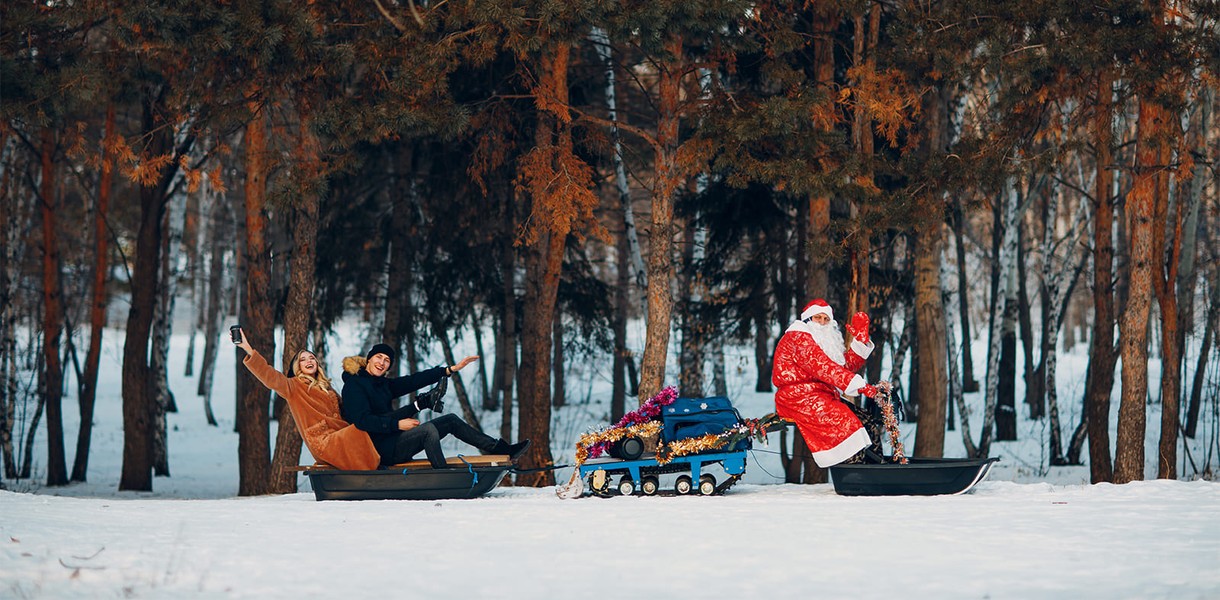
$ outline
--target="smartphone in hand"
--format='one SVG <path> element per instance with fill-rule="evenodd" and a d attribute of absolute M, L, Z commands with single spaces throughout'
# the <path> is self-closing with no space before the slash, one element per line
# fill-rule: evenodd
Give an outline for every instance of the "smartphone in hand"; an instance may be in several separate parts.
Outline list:
<path fill-rule="evenodd" d="M 230 337 L 233 344 L 240 344 L 242 340 L 241 325 L 234 325 L 230 327 Z"/>

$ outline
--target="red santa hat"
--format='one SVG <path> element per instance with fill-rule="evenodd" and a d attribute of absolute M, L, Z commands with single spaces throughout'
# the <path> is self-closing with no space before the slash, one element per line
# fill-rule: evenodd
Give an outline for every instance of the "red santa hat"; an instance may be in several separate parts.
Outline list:
<path fill-rule="evenodd" d="M 824 314 L 833 320 L 833 311 L 827 302 L 821 298 L 817 298 L 810 302 L 803 310 L 800 316 L 802 320 L 808 320 L 817 314 Z"/>

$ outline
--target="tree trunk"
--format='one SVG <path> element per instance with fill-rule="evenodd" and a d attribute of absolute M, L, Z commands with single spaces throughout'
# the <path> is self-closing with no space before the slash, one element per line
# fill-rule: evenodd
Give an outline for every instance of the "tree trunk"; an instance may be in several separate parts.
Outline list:
<path fill-rule="evenodd" d="M 1004 292 L 1002 308 L 997 317 L 1000 322 L 1000 357 L 998 367 L 998 377 L 995 419 L 995 435 L 997 441 L 1013 441 L 1017 439 L 1017 414 L 1015 402 L 1015 392 L 1019 285 L 1017 272 L 1020 261 L 1019 256 L 1007 259 L 1015 263 L 1004 266 L 1006 285 L 1002 288 Z M 1009 198 L 1009 202 L 1016 202 L 1016 198 Z M 1027 387 L 1032 384 L 1027 379 Z"/>
<path fill-rule="evenodd" d="M 482 433 L 483 429 L 469 399 L 469 395 L 459 373 L 455 373 L 451 378 L 463 416 L 469 425 Z M 433 319 L 432 324 L 434 334 L 441 343 L 443 354 L 447 364 L 452 365 L 457 362 L 453 349 L 447 334 L 439 321 Z"/>
<path fill-rule="evenodd" d="M 481 407 L 483 411 L 491 411 L 499 408 L 490 389 L 487 373 L 487 361 L 482 359 L 478 361 L 477 369 L 478 387 L 481 399 Z M 483 341 L 482 318 L 479 311 L 472 311 L 470 315 L 470 324 L 476 345 L 476 354 L 481 357 L 486 357 L 485 347 Z"/>
<path fill-rule="evenodd" d="M 550 437 L 550 370 L 552 325 L 566 234 L 558 232 L 547 232 L 540 241 L 524 249 L 526 271 L 524 304 L 532 308 L 525 312 L 521 336 L 521 360 L 519 378 L 520 418 L 519 439 L 536 440 L 527 452 L 526 464 L 536 467 L 549 466 L 552 462 L 549 445 Z M 555 484 L 552 471 L 520 475 L 517 484 L 539 487 Z"/>
<path fill-rule="evenodd" d="M 617 106 L 616 78 L 610 41 L 603 28 L 595 26 L 591 29 L 590 38 L 602 62 L 606 79 L 605 88 L 608 118 L 613 124 L 611 128 L 612 158 L 615 169 L 615 183 L 624 217 L 625 228 L 624 235 L 630 257 L 631 273 L 638 287 L 646 288 L 648 284 L 648 277 L 639 242 L 623 154 L 620 131 L 617 125 L 619 121 Z M 628 268 L 625 263 L 622 268 Z"/>
<path fill-rule="evenodd" d="M 917 375 L 920 402 L 914 456 L 943 457 L 946 410 L 947 372 L 946 337 L 940 279 L 941 237 L 941 222 L 937 219 L 930 219 L 918 229 L 914 266 L 915 274 L 915 303 L 920 369 Z"/>
<path fill-rule="evenodd" d="M 149 338 L 156 297 L 162 218 L 165 197 L 158 189 L 140 188 L 141 222 L 137 238 L 132 285 L 132 300 L 127 321 L 122 380 L 124 449 L 122 474 L 119 487 L 120 491 L 152 491 L 152 397 L 148 394 L 149 372 L 147 359 Z"/>
<path fill-rule="evenodd" d="M 514 214 L 514 202 L 506 199 L 504 206 L 504 230 L 502 234 L 501 271 L 503 303 L 501 307 L 500 327 L 496 337 L 496 349 L 495 388 L 501 400 L 501 419 L 500 438 L 507 440 L 512 438 L 514 395 L 514 383 L 516 379 L 517 363 L 517 335 L 515 278 L 516 272 L 516 249 L 514 244 L 516 224 Z"/>
<path fill-rule="evenodd" d="M 1134 181 L 1127 199 L 1127 209 L 1130 255 L 1128 300 L 1121 321 L 1122 359 L 1121 390 L 1114 479 L 1117 484 L 1143 480 L 1145 457 L 1144 445 L 1146 420 L 1148 331 L 1153 270 L 1153 217 L 1158 193 L 1157 178 L 1161 153 L 1156 139 L 1168 127 L 1166 111 L 1145 94 L 1139 101 L 1138 133 Z"/>
<path fill-rule="evenodd" d="M 1078 249 L 1080 237 L 1087 225 L 1087 214 L 1085 202 L 1080 203 L 1068 238 L 1062 245 L 1066 246 L 1068 254 L 1062 261 L 1056 264 L 1056 248 L 1061 244 L 1054 239 L 1059 205 L 1063 195 L 1057 191 L 1047 197 L 1049 202 L 1043 239 L 1043 294 L 1048 310 L 1043 313 L 1043 384 L 1049 421 L 1049 464 L 1054 465 L 1070 464 L 1065 457 L 1061 434 L 1056 378 L 1058 342 L 1066 306 L 1080 274 L 1083 256 Z"/>
<path fill-rule="evenodd" d="M 562 309 L 557 306 L 555 311 L 552 329 L 553 340 L 552 381 L 553 388 L 552 395 L 552 405 L 557 408 L 562 407 L 566 404 L 566 397 L 564 371 L 565 360 L 564 355 L 564 330 Z"/>
<path fill-rule="evenodd" d="M 150 96 L 144 98 L 142 128 L 149 138 L 145 158 L 171 157 L 166 167 L 153 186 L 140 186 L 140 222 L 136 243 L 130 307 L 128 315 L 122 367 L 123 426 L 124 436 L 123 464 L 119 487 L 123 491 L 152 491 L 152 461 L 151 430 L 153 413 L 149 391 L 150 375 L 148 360 L 148 344 L 156 301 L 162 231 L 161 225 L 169 190 L 177 172 L 178 161 L 193 145 L 194 138 L 189 135 L 176 147 L 172 147 L 170 133 L 161 121 L 162 107 L 158 98 Z"/>
<path fill-rule="evenodd" d="M 228 296 L 224 291 L 223 271 L 225 253 L 229 245 L 227 232 L 231 230 L 227 225 L 227 200 L 223 198 L 211 197 L 206 235 L 211 249 L 209 253 L 205 319 L 204 324 L 204 350 L 197 392 L 204 400 L 204 409 L 207 425 L 218 426 L 213 412 L 211 400 L 213 389 L 213 380 L 220 342 L 220 322 L 227 313 L 225 304 Z M 209 188 L 205 175 L 204 184 L 205 194 Z"/>
<path fill-rule="evenodd" d="M 59 281 L 60 273 L 60 259 L 56 213 L 56 181 L 54 158 L 56 143 L 55 132 L 47 127 L 42 133 L 40 198 L 41 202 L 43 251 L 42 258 L 43 350 L 45 370 L 42 382 L 46 408 L 48 456 L 47 461 L 47 486 L 59 486 L 68 484 L 62 416 L 63 369 L 59 358 L 60 341 L 63 325 L 63 319 Z"/>
<path fill-rule="evenodd" d="M 697 316 L 698 306 L 701 301 L 701 295 L 696 286 L 700 285 L 695 272 L 697 261 L 696 248 L 698 244 L 693 222 L 688 221 L 683 225 L 682 263 L 684 267 L 679 277 L 681 340 L 678 363 L 679 369 L 679 394 L 688 397 L 704 397 L 704 375 L 703 370 L 704 356 L 703 349 L 706 342 L 703 332 L 703 327 Z"/>
<path fill-rule="evenodd" d="M 1089 377 L 1087 382 L 1084 412 L 1088 423 L 1090 477 L 1092 483 L 1111 482 L 1113 477 L 1109 438 L 1110 398 L 1113 384 L 1116 355 L 1113 337 L 1115 319 L 1114 308 L 1114 266 L 1113 227 L 1114 211 L 1111 194 L 1113 175 L 1111 168 L 1113 128 L 1112 118 L 1113 70 L 1105 67 L 1099 74 L 1097 92 L 1097 112 L 1093 122 L 1095 145 L 1097 149 L 1093 239 L 1093 304 L 1094 312 L 1090 346 Z"/>
<path fill-rule="evenodd" d="M 43 393 L 35 393 L 35 407 L 33 415 L 30 419 L 21 453 L 22 462 L 18 477 L 24 479 L 32 478 L 32 465 L 35 439 L 46 407 L 47 394 Z M 33 348 L 32 350 L 37 353 L 35 363 L 35 373 L 44 373 L 42 348 Z M 36 386 L 45 386 L 45 377 L 37 377 Z"/>
<path fill-rule="evenodd" d="M 955 238 L 955 246 L 957 263 L 958 299 L 958 316 L 961 326 L 962 350 L 962 392 L 967 393 L 978 392 L 979 384 L 974 375 L 971 349 L 972 339 L 969 312 L 969 301 L 965 243 L 965 217 L 960 196 L 955 195 L 953 211 L 953 223 Z"/>
<path fill-rule="evenodd" d="M 1031 419 L 1037 420 L 1045 417 L 1045 407 L 1043 383 L 1044 379 L 1044 365 L 1034 360 L 1034 339 L 1027 271 L 1028 259 L 1025 241 L 1025 218 L 1020 216 L 1018 222 L 1017 261 L 1012 272 L 1016 279 L 1015 295 L 1011 300 L 1016 307 L 1016 317 L 1020 330 L 1020 338 L 1024 361 L 1024 378 L 1026 382 L 1025 402 Z M 1044 294 L 1040 299 L 1041 314 L 1047 314 L 1048 304 Z M 1040 347 L 1043 358 L 1047 349 Z M 1040 342 L 1044 345 L 1046 341 L 1044 337 Z"/>
<path fill-rule="evenodd" d="M 950 409 L 948 430 L 953 430 L 953 417 L 951 409 L 957 406 L 961 422 L 961 435 L 965 451 L 967 456 L 975 456 L 977 451 L 971 436 L 968 412 L 964 399 L 960 375 L 957 371 L 956 355 L 958 351 L 955 327 L 955 321 L 958 316 L 953 313 L 959 308 L 953 296 L 966 293 L 969 288 L 963 287 L 953 290 L 949 290 L 943 295 L 946 331 L 948 380 L 949 384 L 949 397 L 948 404 Z M 941 266 L 941 279 L 943 284 L 949 280 L 950 275 L 947 271 L 949 260 L 943 260 Z"/>
<path fill-rule="evenodd" d="M 1169 188 L 1169 165 L 1173 159 L 1169 142 L 1158 140 L 1159 154 L 1155 201 L 1153 210 L 1151 275 L 1153 288 L 1159 305 L 1161 317 L 1161 359 L 1162 369 L 1160 381 L 1161 409 L 1161 428 L 1158 457 L 1158 479 L 1177 479 L 1176 463 L 1180 408 L 1181 368 L 1183 350 L 1180 344 L 1178 293 L 1176 286 L 1181 259 L 1184 207 L 1180 202 L 1170 207 Z M 1177 122 L 1177 115 L 1163 108 L 1167 132 L 1175 128 L 1167 124 Z M 1181 199 L 1186 194 L 1177 194 Z"/>
<path fill-rule="evenodd" d="M 1200 410 L 1202 402 L 1202 392 L 1206 382 L 1205 377 L 1207 365 L 1214 341 L 1218 317 L 1220 317 L 1220 294 L 1212 293 L 1212 298 L 1204 326 L 1204 332 L 1195 371 L 1192 381 L 1190 401 L 1188 405 L 1184 435 L 1189 438 L 1194 439 L 1197 433 Z"/>
<path fill-rule="evenodd" d="M 616 280 L 614 304 L 613 331 L 614 352 L 612 374 L 612 394 L 610 404 L 610 423 L 616 423 L 624 417 L 628 384 L 626 371 L 628 355 L 630 351 L 627 346 L 627 324 L 630 307 L 630 292 L 632 268 L 630 262 L 630 245 L 626 228 L 626 214 L 624 214 L 624 229 L 618 236 L 616 243 Z M 623 211 L 630 210 L 628 205 Z"/>
<path fill-rule="evenodd" d="M 648 262 L 647 317 L 645 348 L 641 363 L 639 399 L 641 404 L 661 391 L 665 384 L 665 375 L 673 307 L 671 288 L 673 277 L 673 196 L 680 183 L 680 167 L 677 163 L 677 152 L 679 145 L 679 105 L 681 94 L 681 72 L 677 69 L 683 61 L 682 37 L 674 35 L 665 43 L 671 59 L 661 65 L 658 82 L 658 119 L 655 146 L 655 161 L 656 181 L 651 200 L 651 224 Z"/>
<path fill-rule="evenodd" d="M 391 209 L 389 264 L 387 270 L 387 280 L 384 329 L 381 333 L 381 341 L 402 352 L 408 329 L 413 329 L 413 317 L 411 308 L 413 253 L 411 244 L 413 215 L 419 208 L 414 182 L 413 157 L 415 153 L 413 146 L 407 145 L 395 161 L 396 190 Z"/>
<path fill-rule="evenodd" d="M 105 315 L 108 298 L 106 286 L 108 270 L 107 260 L 109 248 L 106 226 L 106 219 L 112 187 L 114 160 L 113 153 L 110 149 L 115 135 L 115 107 L 111 104 L 107 106 L 101 172 L 98 194 L 93 216 L 94 252 L 92 291 L 90 306 L 90 341 L 86 356 L 84 377 L 79 386 L 79 404 L 80 422 L 71 481 L 86 482 L 100 359 L 102 337 L 105 324 Z"/>
<path fill-rule="evenodd" d="M 0 272 L 0 459 L 4 464 L 3 478 L 14 479 L 18 474 L 13 445 L 13 431 L 18 393 L 17 351 L 18 307 L 15 300 L 20 284 L 19 265 L 23 263 L 26 249 L 24 230 L 26 223 L 33 221 L 29 211 L 32 195 L 13 192 L 13 168 L 8 164 L 14 154 L 12 139 L 6 130 L 0 130 L 0 204 Z"/>
<path fill-rule="evenodd" d="M 941 191 L 929 191 L 922 196 L 924 218 L 916 224 L 913 267 L 914 273 L 914 302 L 919 370 L 914 373 L 919 404 L 914 456 L 943 457 L 946 414 L 947 371 L 946 340 L 940 271 L 944 201 Z M 947 89 L 942 85 L 925 95 L 922 101 L 926 119 L 924 140 L 920 149 L 927 159 L 934 160 L 944 155 L 948 144 L 949 122 Z"/>
<path fill-rule="evenodd" d="M 241 313 L 242 325 L 248 336 L 262 345 L 260 352 L 267 356 L 274 356 L 274 312 L 271 305 L 270 262 L 268 244 L 266 239 L 267 219 L 264 213 L 268 154 L 266 143 L 266 114 L 260 106 L 251 104 L 253 115 L 246 127 L 245 140 L 246 145 L 245 218 L 246 235 L 245 260 L 246 269 L 244 303 Z M 239 496 L 268 494 L 270 485 L 269 393 L 241 364 L 238 357 L 237 373 L 239 397 L 236 414 L 236 425 L 238 433 Z"/>
<path fill-rule="evenodd" d="M 521 337 L 521 360 L 519 376 L 520 419 L 518 438 L 534 441 L 523 459 L 525 465 L 544 467 L 553 464 L 550 448 L 551 405 L 550 382 L 553 325 L 566 241 L 572 223 L 561 218 L 544 219 L 539 215 L 537 237 L 525 246 L 525 292 L 522 303 L 530 309 L 525 311 Z M 556 114 L 539 111 L 533 152 L 539 152 L 546 163 L 535 167 L 552 174 L 560 170 L 559 160 L 565 162 L 571 158 L 571 138 L 567 123 L 561 121 Z M 554 99 L 557 106 L 567 107 L 567 72 L 571 47 L 560 42 L 552 52 L 544 52 L 539 61 L 536 95 Z M 530 214 L 542 214 L 544 203 L 571 203 L 570 189 L 555 190 L 548 183 L 546 188 L 531 187 Z M 517 484 L 539 487 L 554 484 L 553 471 L 519 474 Z"/>
<path fill-rule="evenodd" d="M 858 228 L 848 239 L 849 251 L 850 284 L 848 288 L 848 303 L 843 322 L 847 322 L 847 316 L 860 311 L 869 311 L 871 304 L 869 295 L 870 281 L 870 234 L 872 226 L 871 214 L 860 203 L 853 201 L 851 205 L 852 220 Z M 868 27 L 865 31 L 865 16 L 862 12 L 854 17 L 853 51 L 852 64 L 873 71 L 875 62 L 873 56 L 879 37 L 881 5 L 876 2 L 869 7 Z M 863 105 L 858 103 L 853 109 L 852 132 L 853 147 L 863 167 L 859 185 L 867 189 L 874 186 L 874 175 L 872 167 L 874 144 L 872 121 Z"/>
<path fill-rule="evenodd" d="M 320 173 L 320 147 L 307 119 L 302 118 L 298 165 L 305 176 L 306 184 L 293 213 L 292 250 L 287 297 L 284 309 L 284 345 L 281 365 L 291 365 L 297 353 L 307 348 L 309 328 L 312 316 L 312 302 L 316 285 L 315 274 L 320 199 L 316 190 L 319 186 L 313 184 L 323 177 Z M 291 412 L 285 402 L 278 402 L 278 427 L 271 465 L 269 493 L 293 493 L 297 491 L 297 476 L 295 472 L 286 470 L 299 464 L 302 444 L 302 438 Z"/>
<path fill-rule="evenodd" d="M 182 245 L 187 254 L 184 278 L 190 285 L 190 307 L 194 317 L 189 320 L 187 347 L 183 372 L 183 377 L 193 377 L 197 337 L 204 324 L 204 311 L 206 304 L 202 301 L 204 280 L 201 274 L 202 239 L 201 230 L 205 210 L 203 206 L 203 194 L 196 190 L 188 192 L 183 224 Z"/>
<path fill-rule="evenodd" d="M 761 305 L 757 305 L 754 310 L 753 320 L 754 324 L 754 348 L 755 362 L 757 366 L 757 372 L 755 392 L 768 393 L 773 392 L 773 386 L 771 378 L 773 366 L 772 361 L 773 346 L 770 340 L 770 322 L 765 311 Z M 760 283 L 759 287 L 763 287 Z"/>
<path fill-rule="evenodd" d="M 1018 245 L 1017 222 L 1020 209 L 1016 186 L 1015 177 L 1009 175 L 1003 197 L 1004 205 L 1003 215 L 1004 224 L 1002 240 L 996 258 L 999 285 L 996 290 L 996 300 L 993 304 L 995 313 L 991 321 L 984 413 L 984 422 L 978 447 L 978 457 L 987 456 L 990 448 L 992 429 L 997 418 L 997 400 L 999 393 L 1000 363 L 1000 330 L 1002 319 L 998 316 L 1008 309 L 1008 288 L 1011 284 L 1010 270 L 1017 268 L 1014 262 Z"/>
<path fill-rule="evenodd" d="M 162 240 L 159 282 L 152 326 L 152 347 L 150 351 L 150 389 L 154 396 L 152 403 L 153 421 L 152 465 L 155 476 L 169 476 L 167 413 L 176 410 L 168 381 L 168 364 L 169 342 L 172 330 L 174 300 L 177 288 L 175 266 L 177 259 L 177 249 L 180 239 L 180 229 L 174 225 L 177 215 L 185 210 L 181 192 L 172 195 L 164 216 L 163 228 L 167 233 Z"/>

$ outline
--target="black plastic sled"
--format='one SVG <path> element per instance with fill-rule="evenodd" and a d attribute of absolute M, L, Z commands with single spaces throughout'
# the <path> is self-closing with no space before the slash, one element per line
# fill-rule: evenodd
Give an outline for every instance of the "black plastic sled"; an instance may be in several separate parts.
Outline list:
<path fill-rule="evenodd" d="M 477 498 L 498 486 L 505 476 L 514 467 L 508 457 L 492 455 L 448 458 L 449 469 L 433 469 L 427 461 L 415 461 L 378 470 L 361 471 L 341 470 L 326 466 L 313 466 L 305 469 L 317 500 L 428 500 Z"/>
<path fill-rule="evenodd" d="M 879 464 L 843 464 L 830 467 L 831 477 L 836 493 L 847 496 L 941 495 L 953 495 L 966 493 L 985 478 L 998 458 L 963 459 L 949 458 L 910 458 L 908 464 L 889 463 Z"/>

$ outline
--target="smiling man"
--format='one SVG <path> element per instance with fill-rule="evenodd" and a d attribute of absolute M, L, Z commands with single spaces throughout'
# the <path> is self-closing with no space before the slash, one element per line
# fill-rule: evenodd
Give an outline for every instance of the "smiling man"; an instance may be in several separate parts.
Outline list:
<path fill-rule="evenodd" d="M 420 398 L 395 410 L 393 400 L 440 381 L 442 377 L 450 376 L 476 360 L 479 356 L 468 356 L 454 366 L 437 367 L 402 377 L 386 377 L 397 353 L 391 346 L 379 343 L 373 346 L 364 357 L 355 356 L 344 359 L 342 402 L 341 410 L 343 418 L 368 434 L 381 458 L 381 465 L 391 465 L 408 461 L 423 449 L 433 468 L 446 468 L 446 461 L 439 441 L 449 434 L 487 454 L 505 454 L 516 460 L 530 444 L 529 440 L 514 444 L 488 436 L 451 413 L 422 423 L 416 417 L 421 410 L 433 408 L 433 401 Z"/>

